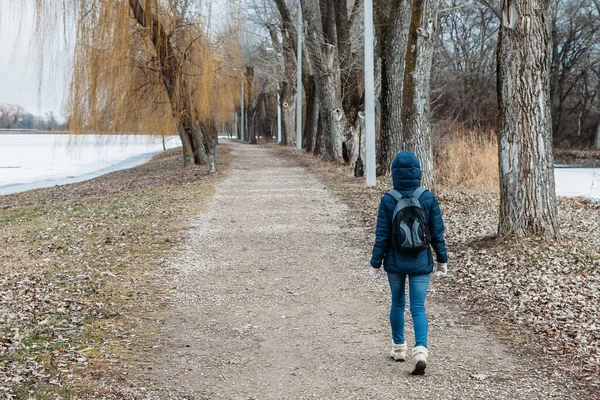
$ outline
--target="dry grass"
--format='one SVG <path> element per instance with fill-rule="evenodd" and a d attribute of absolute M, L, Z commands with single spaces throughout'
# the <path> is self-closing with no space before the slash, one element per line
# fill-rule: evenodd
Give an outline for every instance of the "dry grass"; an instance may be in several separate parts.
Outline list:
<path fill-rule="evenodd" d="M 498 148 L 496 136 L 493 132 L 478 134 L 460 127 L 446 140 L 441 144 L 436 152 L 436 179 L 442 185 L 449 188 L 457 188 L 488 193 L 498 193 Z"/>
<path fill-rule="evenodd" d="M 167 267 L 188 218 L 201 211 L 221 174 L 209 175 L 207 166 L 181 167 L 181 150 L 172 150 L 140 167 L 107 175 L 92 181 L 56 188 L 43 189 L 0 198 L 0 284 L 0 398 L 31 398 L 36 399 L 81 397 L 87 393 L 92 398 L 101 398 L 110 391 L 110 382 L 127 372 L 128 366 L 140 359 L 148 359 L 152 348 L 160 343 L 162 326 L 151 317 L 170 293 L 170 271 Z M 228 149 L 220 146 L 218 169 L 224 173 L 230 158 Z"/>

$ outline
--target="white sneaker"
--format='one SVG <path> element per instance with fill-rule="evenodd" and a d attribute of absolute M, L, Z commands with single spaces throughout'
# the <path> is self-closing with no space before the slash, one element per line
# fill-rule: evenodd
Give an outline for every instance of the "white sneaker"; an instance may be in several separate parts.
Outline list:
<path fill-rule="evenodd" d="M 427 365 L 428 349 L 423 346 L 417 346 L 412 349 L 412 359 L 413 369 L 411 373 L 413 375 L 423 375 L 425 371 Z"/>
<path fill-rule="evenodd" d="M 406 360 L 407 347 L 407 343 L 401 344 L 396 344 L 392 343 L 392 349 L 390 353 L 390 357 L 393 359 L 398 362 L 402 362 Z"/>

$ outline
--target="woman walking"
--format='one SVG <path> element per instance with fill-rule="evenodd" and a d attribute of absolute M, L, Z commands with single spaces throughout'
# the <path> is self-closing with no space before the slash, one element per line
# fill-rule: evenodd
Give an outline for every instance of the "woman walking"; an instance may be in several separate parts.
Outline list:
<path fill-rule="evenodd" d="M 412 350 L 412 375 L 423 375 L 427 364 L 428 350 L 428 322 L 425 310 L 425 301 L 431 273 L 434 269 L 434 261 L 431 247 L 435 251 L 437 264 L 436 275 L 445 275 L 447 271 L 447 255 L 444 237 L 444 225 L 438 201 L 434 194 L 421 187 L 421 171 L 419 159 L 411 152 L 400 152 L 393 161 L 392 166 L 393 189 L 382 197 L 378 213 L 375 242 L 372 253 L 370 275 L 373 279 L 379 276 L 382 263 L 387 274 L 392 298 L 390 313 L 390 321 L 392 333 L 392 349 L 389 356 L 397 361 L 405 361 L 408 348 L 404 335 L 404 315 L 406 303 L 406 282 L 408 278 L 410 309 L 414 326 L 415 346 Z"/>

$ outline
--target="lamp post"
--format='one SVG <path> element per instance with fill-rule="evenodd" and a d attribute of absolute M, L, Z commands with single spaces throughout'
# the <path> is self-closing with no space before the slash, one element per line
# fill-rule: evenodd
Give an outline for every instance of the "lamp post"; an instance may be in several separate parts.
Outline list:
<path fill-rule="evenodd" d="M 241 140 L 243 143 L 244 139 L 245 128 L 244 126 L 245 114 L 244 110 L 245 104 L 244 87 L 245 75 L 242 70 L 242 77 L 241 98 Z"/>
<path fill-rule="evenodd" d="M 373 7 L 372 0 L 364 0 L 364 39 L 365 91 L 365 130 L 366 174 L 366 182 L 367 186 L 376 186 L 375 143 L 375 117 L 374 94 L 374 77 L 373 24 Z"/>
<path fill-rule="evenodd" d="M 302 150 L 302 14 L 301 1 L 298 0 L 297 7 L 298 16 L 297 27 L 297 90 L 296 113 L 296 150 Z"/>
<path fill-rule="evenodd" d="M 277 136 L 278 144 L 281 144 L 282 140 L 282 129 L 281 112 L 280 95 L 278 89 L 277 96 Z"/>

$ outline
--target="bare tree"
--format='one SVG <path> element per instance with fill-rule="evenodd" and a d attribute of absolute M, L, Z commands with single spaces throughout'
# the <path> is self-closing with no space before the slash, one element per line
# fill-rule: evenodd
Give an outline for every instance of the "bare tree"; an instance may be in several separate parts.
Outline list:
<path fill-rule="evenodd" d="M 441 4 L 440 31 L 439 36 L 440 42 L 435 56 L 432 86 L 432 96 L 435 98 L 432 111 L 439 133 L 444 134 L 452 131 L 459 124 L 480 132 L 496 128 L 497 120 L 496 72 L 496 52 L 499 24 L 500 20 L 497 16 L 496 11 L 482 4 L 465 2 L 464 0 L 446 0 Z"/>
<path fill-rule="evenodd" d="M 557 235 L 555 189 L 552 149 L 552 128 L 550 94 L 550 66 L 552 47 L 552 20 L 553 6 L 551 0 L 503 0 L 502 21 L 499 35 L 498 56 L 499 149 L 500 165 L 500 208 L 499 235 L 506 235 L 555 237 Z"/>
<path fill-rule="evenodd" d="M 598 101 L 600 66 L 600 14 L 596 6 L 585 0 L 563 0 L 556 2 L 555 12 L 553 16 L 553 26 L 552 35 L 553 43 L 551 87 L 554 144 L 582 145 L 593 141 L 600 116 L 600 105 Z"/>

